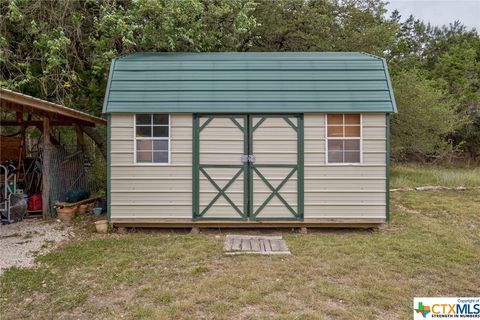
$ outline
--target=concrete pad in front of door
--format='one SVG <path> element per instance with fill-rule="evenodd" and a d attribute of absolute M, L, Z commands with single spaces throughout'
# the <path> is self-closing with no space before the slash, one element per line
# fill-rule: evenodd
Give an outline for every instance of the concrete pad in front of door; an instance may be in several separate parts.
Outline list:
<path fill-rule="evenodd" d="M 224 248 L 225 254 L 229 255 L 250 254 L 275 255 L 287 255 L 291 254 L 288 248 L 286 241 L 280 236 L 259 236 L 237 235 L 227 235 L 225 241 Z"/>

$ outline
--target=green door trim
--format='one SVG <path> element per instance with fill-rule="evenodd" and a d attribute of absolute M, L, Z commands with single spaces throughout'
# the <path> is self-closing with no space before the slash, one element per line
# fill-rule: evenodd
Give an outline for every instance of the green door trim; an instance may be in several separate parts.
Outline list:
<path fill-rule="evenodd" d="M 303 220 L 304 218 L 304 118 L 303 113 L 297 117 L 297 182 L 297 201 L 298 219 Z"/>
<path fill-rule="evenodd" d="M 218 193 L 211 201 L 202 211 L 197 218 L 202 217 L 213 205 L 222 195 L 228 203 L 234 208 L 241 217 L 245 217 L 245 213 L 242 213 L 241 211 L 225 193 L 225 192 L 236 180 L 240 175 L 240 174 L 244 172 L 244 168 L 242 167 L 224 187 L 220 188 L 218 185 L 205 170 L 201 165 L 199 169 L 202 173 L 216 189 L 217 189 Z"/>
<path fill-rule="evenodd" d="M 286 116 L 282 118 L 297 132 L 298 135 L 298 130 L 297 126 L 293 123 L 291 121 L 288 117 L 289 116 Z M 298 140 L 298 137 L 297 138 Z"/>
<path fill-rule="evenodd" d="M 199 178 L 200 174 L 199 165 L 199 136 L 200 130 L 199 121 L 199 117 L 197 114 L 193 114 L 192 117 L 192 219 L 196 219 L 199 214 Z"/>
<path fill-rule="evenodd" d="M 303 220 L 304 213 L 304 133 L 303 114 L 197 114 L 193 114 L 192 138 L 192 219 L 198 220 Z M 244 155 L 254 154 L 253 147 L 253 134 L 267 118 L 282 118 L 297 132 L 297 164 L 256 164 L 246 162 L 242 164 L 200 164 L 200 134 L 215 117 L 224 118 L 229 118 L 244 135 Z M 254 171 L 272 192 L 257 210 L 253 211 L 253 175 Z M 206 213 L 221 196 L 225 199 L 238 214 L 238 217 L 227 217 L 219 218 L 205 217 Z M 257 217 L 274 197 L 278 198 L 291 213 L 293 217 Z M 280 190 L 296 172 L 297 176 L 297 208 L 296 212 L 280 194 Z M 200 209 L 200 173 L 202 173 L 214 187 L 218 193 L 201 212 Z M 244 180 L 243 212 L 226 194 L 227 189 L 243 174 Z M 235 168 L 239 169 L 222 189 L 207 172 L 207 168 Z M 258 168 L 288 168 L 292 169 L 276 188 L 272 186 Z M 296 126 L 288 117 L 297 117 L 297 122 Z M 253 117 L 260 117 L 259 121 L 253 126 Z M 244 127 L 237 120 L 240 116 L 244 119 Z M 208 119 L 200 126 L 200 118 Z"/>
<path fill-rule="evenodd" d="M 247 132 L 246 127 L 242 126 L 235 118 L 243 117 L 245 125 L 248 117 L 244 114 L 232 115 L 215 115 L 193 114 L 192 153 L 192 172 L 193 182 L 192 190 L 193 194 L 192 201 L 193 210 L 192 215 L 193 220 L 247 220 L 246 200 L 244 195 L 244 202 L 243 211 L 230 199 L 226 193 L 227 190 L 237 179 L 243 172 L 244 178 L 244 194 L 246 194 L 247 187 L 247 164 L 242 164 L 235 165 L 233 164 L 200 164 L 200 134 L 215 117 L 229 118 L 234 123 L 237 128 L 243 132 L 244 138 L 244 152 L 248 149 Z M 204 216 L 207 212 L 221 196 L 227 201 L 237 213 L 238 217 L 228 217 L 216 218 Z M 200 173 L 202 173 L 218 192 L 216 196 L 209 202 L 207 206 L 200 211 Z M 207 168 L 237 168 L 239 169 L 222 189 L 207 172 Z M 200 124 L 200 118 L 208 118 L 201 126 Z"/>
<path fill-rule="evenodd" d="M 266 119 L 266 117 L 262 117 L 255 125 L 252 129 L 251 133 L 252 132 L 253 133 Z"/>
<path fill-rule="evenodd" d="M 304 216 L 304 137 L 303 114 L 251 114 L 249 117 L 249 145 L 250 147 L 249 154 L 256 154 L 253 149 L 254 131 L 259 128 L 264 121 L 268 118 L 282 118 L 286 123 L 290 125 L 297 134 L 297 164 L 251 164 L 249 166 L 249 174 L 251 178 L 249 182 L 250 187 L 249 190 L 249 218 L 256 221 L 267 220 L 303 220 Z M 252 201 L 254 192 L 253 187 L 253 172 L 255 172 L 272 192 L 258 208 L 254 210 Z M 292 215 L 292 217 L 257 217 L 260 213 L 275 196 L 282 202 Z M 297 174 L 297 212 L 293 209 L 283 197 L 278 193 L 281 189 L 296 172 Z M 292 169 L 284 179 L 275 189 L 258 169 L 260 168 L 290 168 Z M 260 120 L 253 126 L 253 117 L 260 117 Z M 297 118 L 297 126 L 290 120 L 291 116 Z"/>
<path fill-rule="evenodd" d="M 199 131 L 200 133 L 213 119 L 213 117 L 210 117 L 200 126 Z"/>
<path fill-rule="evenodd" d="M 256 173 L 272 192 L 265 200 L 260 207 L 259 206 L 255 212 L 252 211 L 251 218 L 255 219 L 258 215 L 273 198 L 275 195 L 279 199 L 294 216 L 298 218 L 298 215 L 282 196 L 278 193 L 282 187 L 286 184 L 293 174 L 297 171 L 296 167 L 291 170 L 289 174 L 285 177 L 279 185 L 275 188 L 270 184 L 263 174 L 261 174 L 259 170 L 254 166 L 252 166 L 253 171 Z"/>

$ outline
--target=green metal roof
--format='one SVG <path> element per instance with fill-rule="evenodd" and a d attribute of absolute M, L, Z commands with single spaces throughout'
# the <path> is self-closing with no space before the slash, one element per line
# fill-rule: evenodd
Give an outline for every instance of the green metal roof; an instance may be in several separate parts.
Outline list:
<path fill-rule="evenodd" d="M 321 112 L 396 112 L 395 102 L 385 59 L 364 53 L 346 52 L 278 52 L 274 53 L 248 52 L 231 52 L 227 53 L 137 53 L 116 59 L 112 61 L 103 110 L 104 113 L 191 112 L 206 113 L 286 113 Z"/>

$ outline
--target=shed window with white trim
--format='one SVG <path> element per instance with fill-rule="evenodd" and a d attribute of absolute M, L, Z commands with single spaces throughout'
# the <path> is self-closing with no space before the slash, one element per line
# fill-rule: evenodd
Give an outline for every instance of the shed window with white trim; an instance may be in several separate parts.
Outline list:
<path fill-rule="evenodd" d="M 144 164 L 152 163 L 155 164 L 170 164 L 170 118 L 168 114 L 135 114 L 135 163 Z"/>
<path fill-rule="evenodd" d="M 334 164 L 352 164 L 361 163 L 361 151 L 362 147 L 361 138 L 361 114 L 328 114 L 327 117 L 327 163 Z"/>

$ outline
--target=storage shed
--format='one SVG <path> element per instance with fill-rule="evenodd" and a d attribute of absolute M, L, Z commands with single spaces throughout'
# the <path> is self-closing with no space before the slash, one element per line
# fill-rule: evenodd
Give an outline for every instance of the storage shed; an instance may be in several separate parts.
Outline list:
<path fill-rule="evenodd" d="M 310 53 L 138 53 L 112 60 L 103 112 L 108 118 L 108 186 L 109 218 L 114 225 L 124 226 L 215 227 L 290 227 L 351 226 L 362 227 L 385 223 L 389 218 L 389 114 L 397 112 L 385 59 L 363 53 Z"/>

